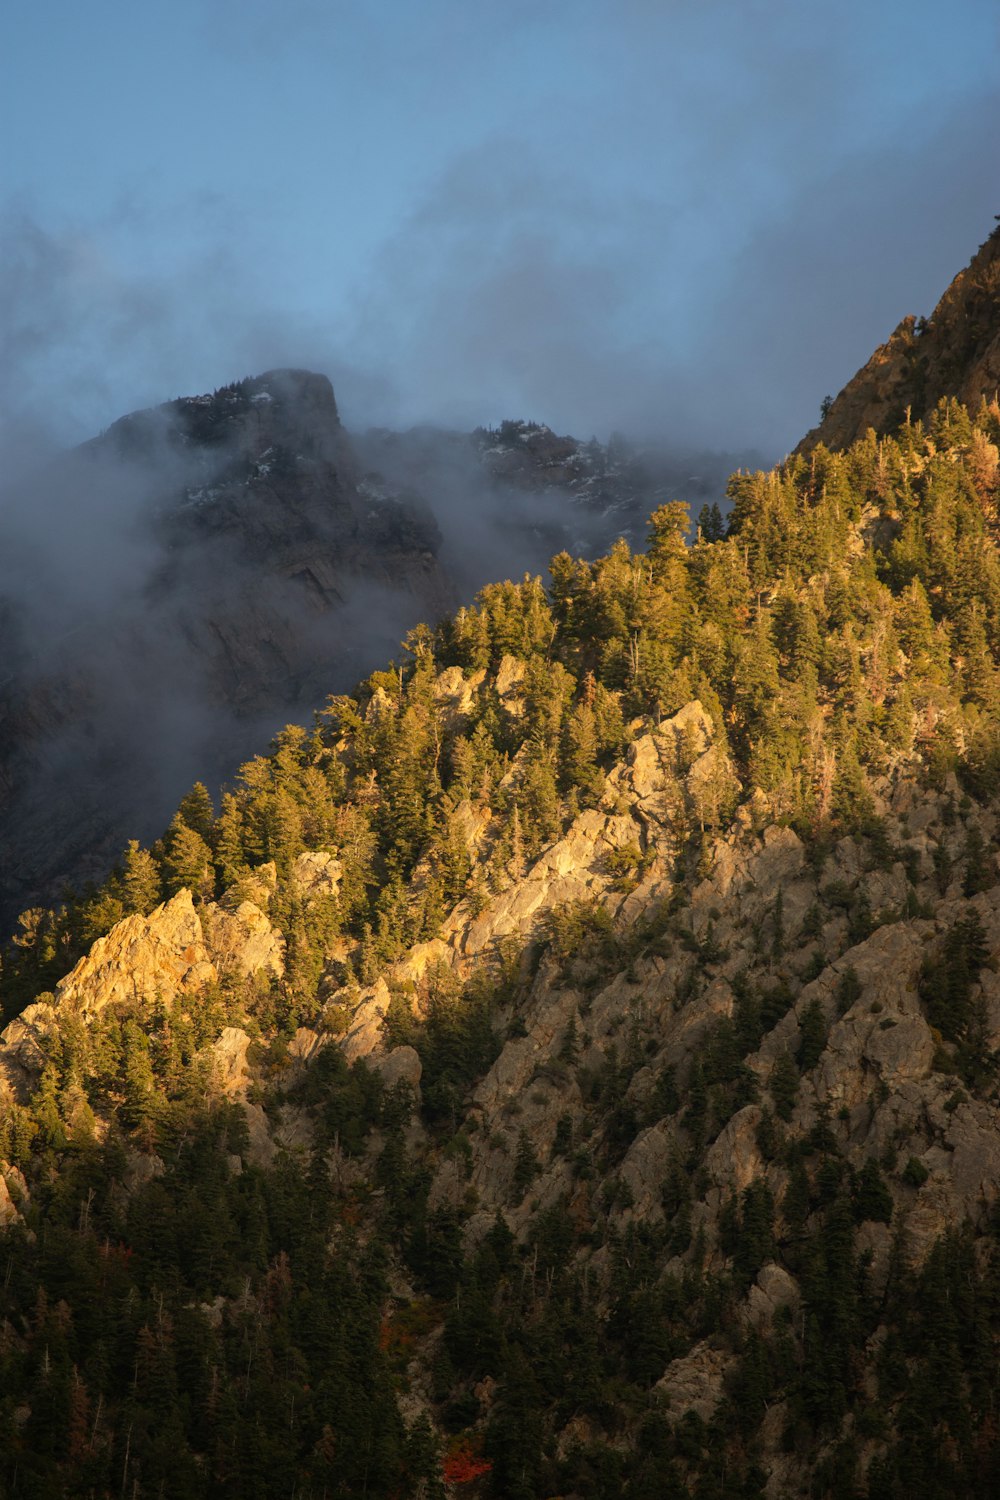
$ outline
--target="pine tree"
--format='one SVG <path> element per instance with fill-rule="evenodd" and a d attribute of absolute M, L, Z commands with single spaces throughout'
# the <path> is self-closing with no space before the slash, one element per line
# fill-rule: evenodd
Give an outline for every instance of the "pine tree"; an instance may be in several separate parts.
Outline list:
<path fill-rule="evenodd" d="M 124 911 L 130 914 L 148 915 L 162 898 L 160 869 L 156 861 L 148 850 L 143 849 L 136 840 L 131 840 L 127 846 L 124 858 L 122 882 Z"/>
<path fill-rule="evenodd" d="M 778 1056 L 771 1070 L 769 1087 L 778 1117 L 786 1122 L 791 1119 L 799 1088 L 799 1072 L 789 1052 L 783 1051 Z"/>
<path fill-rule="evenodd" d="M 172 896 L 183 888 L 189 889 L 196 899 L 209 899 L 214 892 L 214 873 L 211 852 L 204 839 L 186 824 L 178 812 L 172 820 L 166 837 L 163 863 L 167 893 Z"/>
<path fill-rule="evenodd" d="M 800 1037 L 797 1056 L 798 1067 L 804 1072 L 811 1071 L 817 1064 L 825 1048 L 827 1039 L 827 1030 L 824 1010 L 819 1000 L 813 999 L 807 1004 L 799 1018 L 799 1031 Z"/>
<path fill-rule="evenodd" d="M 196 832 L 208 845 L 212 845 L 215 815 L 211 797 L 205 785 L 199 780 L 181 801 L 177 810 L 179 816 L 188 827 Z"/>
<path fill-rule="evenodd" d="M 781 1202 L 781 1213 L 787 1233 L 793 1239 L 801 1238 L 809 1215 L 811 1204 L 811 1195 L 808 1175 L 801 1159 L 796 1159 L 790 1170 L 788 1180 Z"/>
<path fill-rule="evenodd" d="M 699 539 L 707 543 L 717 543 L 725 537 L 725 525 L 717 502 L 713 502 L 702 506 L 697 519 L 697 528 Z"/>
<path fill-rule="evenodd" d="M 227 792 L 222 795 L 220 814 L 215 827 L 215 854 L 221 882 L 225 889 L 234 887 L 247 868 L 242 839 L 242 813 L 236 797 L 233 793 Z"/>
<path fill-rule="evenodd" d="M 874 1158 L 868 1158 L 858 1175 L 854 1190 L 853 1201 L 855 1221 L 860 1224 L 866 1221 L 891 1223 L 894 1201 Z"/>
<path fill-rule="evenodd" d="M 539 1163 L 527 1132 L 522 1128 L 519 1133 L 513 1175 L 513 1186 L 518 1197 L 522 1196 L 539 1171 Z"/>
<path fill-rule="evenodd" d="M 967 897 L 971 897 L 990 888 L 995 882 L 994 860 L 988 853 L 978 825 L 972 825 L 969 830 L 966 838 L 964 851 L 965 869 L 963 880 L 963 894 Z"/>
<path fill-rule="evenodd" d="M 124 1052 L 124 1100 L 121 1112 L 123 1121 L 138 1132 L 147 1144 L 154 1140 L 155 1124 L 160 1108 L 160 1101 L 152 1065 L 148 1039 L 136 1022 L 131 1020 L 126 1023 L 123 1034 Z"/>

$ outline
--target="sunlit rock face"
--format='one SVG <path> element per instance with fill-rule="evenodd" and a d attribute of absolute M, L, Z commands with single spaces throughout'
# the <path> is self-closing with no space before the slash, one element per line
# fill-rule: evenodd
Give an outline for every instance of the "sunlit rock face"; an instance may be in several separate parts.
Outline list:
<path fill-rule="evenodd" d="M 95 942 L 57 986 L 53 995 L 25 1008 L 0 1034 L 0 1101 L 7 1089 L 18 1097 L 31 1097 L 45 1064 L 44 1044 L 47 1036 L 75 1018 L 89 1024 L 110 1006 L 135 1005 L 184 1010 L 197 1005 L 207 989 L 223 979 L 246 979 L 256 975 L 280 977 L 284 971 L 284 940 L 254 903 L 245 901 L 230 909 L 211 903 L 196 909 L 190 892 L 184 888 L 146 916 L 133 913 Z M 232 1071 L 231 1059 L 222 1058 L 224 1075 Z"/>

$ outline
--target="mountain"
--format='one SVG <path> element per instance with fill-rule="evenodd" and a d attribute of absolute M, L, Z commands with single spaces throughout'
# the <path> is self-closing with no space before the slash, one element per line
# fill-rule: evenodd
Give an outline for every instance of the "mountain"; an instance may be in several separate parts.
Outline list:
<path fill-rule="evenodd" d="M 549 578 L 487 583 L 472 602 L 408 632 L 403 661 L 371 672 L 239 767 L 218 805 L 198 782 L 148 848 L 132 839 L 102 886 L 23 920 L 0 977 L 0 1492 L 41 1497 L 467 1496 L 581 1500 L 992 1499 L 1000 1485 L 1000 873 L 1000 405 L 944 394 L 926 417 L 729 478 L 727 526 L 710 509 L 692 538 L 684 504 L 656 505 L 643 549 L 617 539 L 602 556 L 553 555 Z M 347 504 L 368 483 L 419 520 L 390 471 L 450 474 L 497 464 L 517 527 L 561 501 L 574 523 L 610 507 L 598 475 L 629 463 L 523 422 L 467 439 L 367 434 L 381 477 L 342 482 Z M 221 512 L 196 478 L 150 521 L 193 568 Z M 163 425 L 144 416 L 123 439 L 145 453 Z M 317 461 L 349 474 L 336 429 Z M 191 451 L 167 423 L 169 455 Z"/>
<path fill-rule="evenodd" d="M 1000 408 L 948 402 L 921 423 L 730 480 L 731 521 L 688 541 L 684 507 L 657 507 L 644 552 L 621 540 L 595 561 L 557 554 L 547 589 L 536 579 L 489 584 L 473 604 L 411 634 L 403 666 L 374 672 L 242 767 L 219 806 L 195 786 L 151 849 L 132 843 L 101 890 L 25 926 L 3 972 L 0 1131 L 0 1485 L 37 1495 L 315 1496 L 679 1497 L 993 1497 L 1000 1479 L 996 1402 L 1000 1381 L 1000 868 L 1000 555 L 995 534 Z"/>
<path fill-rule="evenodd" d="M 822 420 L 804 439 L 799 450 L 808 452 L 819 443 L 841 450 L 873 429 L 880 434 L 891 431 L 907 418 L 926 420 L 942 398 L 954 397 L 974 411 L 981 400 L 995 401 L 1000 390 L 1000 230 L 996 228 L 966 268 L 957 275 L 940 300 L 930 319 L 905 316 L 886 343 L 880 346 L 831 403 Z"/>
<path fill-rule="evenodd" d="M 100 437 L 46 467 L 5 497 L 0 573 L 0 638 L 5 666 L 0 688 L 0 927 L 8 934 L 21 910 L 56 900 L 64 888 L 104 879 L 128 838 L 155 838 L 182 794 L 198 776 L 216 786 L 291 717 L 302 715 L 394 653 L 400 637 L 421 619 L 435 620 L 502 569 L 542 571 L 551 553 L 567 545 L 593 556 L 623 530 L 637 535 L 662 483 L 678 481 L 682 493 L 720 498 L 726 473 L 719 460 L 676 462 L 557 437 L 538 424 L 506 424 L 495 434 L 368 434 L 353 440 L 342 426 L 329 380 L 308 371 L 279 370 L 121 419 Z"/>
<path fill-rule="evenodd" d="M 551 556 L 562 548 L 583 556 L 596 556 L 621 535 L 635 548 L 643 545 L 649 513 L 664 498 L 683 498 L 696 516 L 702 507 L 721 502 L 729 475 L 740 465 L 759 466 L 761 455 L 701 451 L 631 443 L 616 434 L 605 444 L 557 434 L 544 424 L 508 419 L 495 428 L 480 428 L 469 434 L 426 427 L 397 432 L 378 429 L 359 435 L 355 444 L 367 467 L 387 477 L 394 487 L 429 497 L 443 534 L 443 558 L 466 596 L 503 573 L 518 577 L 526 570 L 544 572 Z"/>

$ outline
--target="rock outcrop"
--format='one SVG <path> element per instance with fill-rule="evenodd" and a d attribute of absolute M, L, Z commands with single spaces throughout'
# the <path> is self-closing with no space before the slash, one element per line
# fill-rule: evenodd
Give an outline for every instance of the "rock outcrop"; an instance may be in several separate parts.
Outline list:
<path fill-rule="evenodd" d="M 250 1075 L 248 1063 L 248 1051 L 252 1040 L 245 1031 L 236 1027 L 225 1027 L 212 1047 L 213 1080 L 216 1088 L 229 1097 L 244 1098 Z"/>
<path fill-rule="evenodd" d="M 280 977 L 284 969 L 284 940 L 257 905 L 245 899 L 231 911 L 212 902 L 201 910 L 201 920 L 205 941 L 219 974 L 237 973 L 245 977 L 260 973 Z"/>
<path fill-rule="evenodd" d="M 292 868 L 291 877 L 294 884 L 307 903 L 323 897 L 335 897 L 339 889 L 342 872 L 342 864 L 331 853 L 306 851 L 297 857 Z"/>
<path fill-rule="evenodd" d="M 329 1004 L 352 1007 L 353 1017 L 343 1045 L 352 1060 L 377 1049 L 392 985 L 411 985 L 436 964 L 445 964 L 466 978 L 476 963 L 510 937 L 522 945 L 545 934 L 545 921 L 554 912 L 573 903 L 607 900 L 611 911 L 638 911 L 670 887 L 664 870 L 678 848 L 680 815 L 691 807 L 710 806 L 706 787 L 710 782 L 717 801 L 731 774 L 725 755 L 714 746 L 711 721 L 700 703 L 694 702 L 631 745 L 625 762 L 611 773 L 601 807 L 581 812 L 563 837 L 542 853 L 521 879 L 499 895 L 479 915 L 464 901 L 444 923 L 439 937 L 419 945 L 359 995 L 348 989 L 335 992 Z M 644 879 L 632 893 L 620 893 L 621 879 L 614 857 L 623 850 L 649 865 Z M 512 699 L 518 678 L 511 658 L 501 663 L 502 701 Z"/>
<path fill-rule="evenodd" d="M 188 1007 L 223 977 L 242 978 L 283 974 L 283 940 L 256 906 L 244 901 L 231 913 L 212 903 L 198 910 L 189 891 L 184 889 L 145 916 L 133 915 L 117 923 L 105 937 L 98 939 L 56 988 L 52 997 L 29 1006 L 0 1033 L 0 1077 L 17 1096 L 26 1097 L 35 1085 L 45 1063 L 44 1040 L 68 1015 L 90 1021 L 111 1005 Z M 229 1027 L 216 1046 L 221 1088 L 228 1093 L 241 1086 L 245 1073 L 246 1046 L 241 1053 L 235 1043 L 246 1034 Z"/>
<path fill-rule="evenodd" d="M 97 1013 L 110 1003 L 121 1000 L 171 1004 L 183 992 L 196 991 L 217 979 L 217 972 L 205 945 L 202 924 L 188 891 L 183 890 L 145 917 L 132 915 L 116 925 L 106 937 L 99 939 L 56 989 L 56 1005 L 87 1016 Z"/>
<path fill-rule="evenodd" d="M 20 1206 L 28 1198 L 27 1185 L 21 1172 L 7 1163 L 0 1162 L 0 1230 L 22 1221 Z"/>

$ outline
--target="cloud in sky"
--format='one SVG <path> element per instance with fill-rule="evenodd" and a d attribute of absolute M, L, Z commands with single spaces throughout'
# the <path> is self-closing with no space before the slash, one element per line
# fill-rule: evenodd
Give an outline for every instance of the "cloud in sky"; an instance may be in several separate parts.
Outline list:
<path fill-rule="evenodd" d="M 258 315 L 253 286 L 232 246 L 214 235 L 191 247 L 178 247 L 169 267 L 144 270 L 127 252 L 127 239 L 135 230 L 129 214 L 99 223 L 50 226 L 33 213 L 14 207 L 0 216 L 0 426 L 10 458 L 10 443 L 25 447 L 47 434 L 56 439 L 80 441 L 121 413 L 125 393 L 128 405 L 143 406 L 184 393 L 177 380 L 194 377 L 201 366 L 207 379 L 264 352 L 275 330 L 261 331 L 268 315 Z"/>
<path fill-rule="evenodd" d="M 48 427 L 69 442 L 132 408 L 280 363 L 314 364 L 332 374 L 348 421 L 491 421 L 508 414 L 535 416 L 580 433 L 622 428 L 724 445 L 790 446 L 812 421 L 821 396 L 841 384 L 906 311 L 925 311 L 990 228 L 998 197 L 997 15 L 992 0 L 957 0 L 946 25 L 932 0 L 816 8 L 788 0 L 550 0 L 489 11 L 453 0 L 335 4 L 182 0 L 135 9 L 121 0 L 99 0 L 45 33 L 47 4 L 8 19 L 0 123 L 20 145 L 5 173 L 11 189 L 0 222 L 0 436 Z"/>
<path fill-rule="evenodd" d="M 765 217 L 714 202 L 709 248 L 695 202 L 677 216 L 639 195 L 601 199 L 552 180 L 505 142 L 456 162 L 382 254 L 350 346 L 360 364 L 370 350 L 397 375 L 399 406 L 385 415 L 399 422 L 437 417 L 462 425 L 477 420 L 482 409 L 535 416 L 582 434 L 616 428 L 707 445 L 753 446 L 785 452 L 814 421 L 823 394 L 838 389 L 907 312 L 929 313 L 937 296 L 985 236 L 983 178 L 953 163 L 976 160 L 984 137 L 995 139 L 1000 120 L 997 98 L 969 98 L 914 152 L 898 141 L 857 151 L 801 184 Z M 926 217 L 932 182 L 937 214 Z"/>

